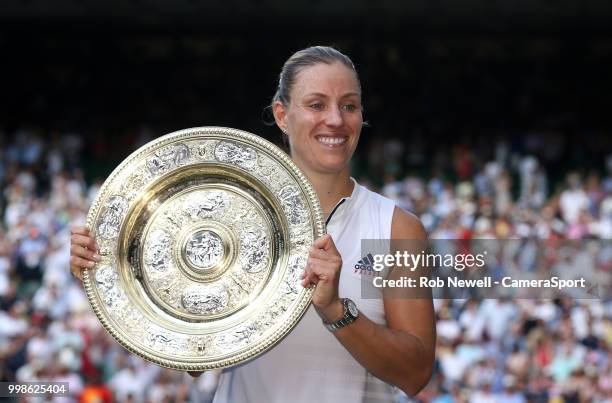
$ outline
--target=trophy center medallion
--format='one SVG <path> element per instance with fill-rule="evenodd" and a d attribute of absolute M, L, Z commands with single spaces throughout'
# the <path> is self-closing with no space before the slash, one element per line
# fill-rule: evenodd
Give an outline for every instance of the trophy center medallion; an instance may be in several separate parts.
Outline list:
<path fill-rule="evenodd" d="M 174 255 L 180 271 L 191 281 L 208 283 L 216 281 L 224 272 L 232 266 L 236 256 L 236 241 L 232 229 L 219 222 L 211 220 L 203 220 L 185 228 L 177 237 L 179 241 L 174 250 Z"/>
<path fill-rule="evenodd" d="M 216 266 L 224 257 L 224 246 L 221 237 L 213 231 L 209 230 L 200 230 L 192 234 L 188 239 L 185 245 L 185 257 L 193 268 L 197 270 L 208 270 Z"/>

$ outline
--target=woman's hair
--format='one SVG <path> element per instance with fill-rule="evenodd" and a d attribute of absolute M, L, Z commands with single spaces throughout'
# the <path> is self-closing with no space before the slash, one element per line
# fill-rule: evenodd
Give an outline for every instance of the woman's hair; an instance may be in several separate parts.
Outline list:
<path fill-rule="evenodd" d="M 296 52 L 285 62 L 281 71 L 276 92 L 272 100 L 272 104 L 277 101 L 279 101 L 286 106 L 290 103 L 290 93 L 295 83 L 297 74 L 305 68 L 321 63 L 328 64 L 339 62 L 354 71 L 359 84 L 359 77 L 353 63 L 349 57 L 334 48 L 325 46 L 312 46 Z"/>

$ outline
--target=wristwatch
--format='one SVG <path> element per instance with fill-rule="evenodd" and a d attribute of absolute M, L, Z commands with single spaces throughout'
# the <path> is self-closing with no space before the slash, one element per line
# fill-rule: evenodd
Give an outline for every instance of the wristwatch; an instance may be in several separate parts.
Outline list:
<path fill-rule="evenodd" d="M 344 308 L 344 312 L 342 318 L 337 321 L 330 323 L 323 321 L 324 326 L 332 333 L 354 322 L 359 316 L 359 312 L 355 303 L 350 299 L 346 298 L 342 298 L 341 301 Z"/>

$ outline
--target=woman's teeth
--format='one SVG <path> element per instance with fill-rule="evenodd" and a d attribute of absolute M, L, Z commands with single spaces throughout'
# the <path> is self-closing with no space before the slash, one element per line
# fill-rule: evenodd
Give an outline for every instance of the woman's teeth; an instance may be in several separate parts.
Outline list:
<path fill-rule="evenodd" d="M 317 137 L 318 142 L 319 142 L 326 145 L 335 145 L 342 144 L 346 142 L 346 138 L 344 137 L 326 137 L 320 136 L 322 137 Z"/>

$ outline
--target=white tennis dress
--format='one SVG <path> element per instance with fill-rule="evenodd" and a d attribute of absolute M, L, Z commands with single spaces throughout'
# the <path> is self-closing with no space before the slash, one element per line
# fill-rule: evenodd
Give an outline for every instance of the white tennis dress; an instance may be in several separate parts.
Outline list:
<path fill-rule="evenodd" d="M 261 356 L 247 363 L 225 371 L 221 376 L 214 403 L 347 403 L 393 402 L 394 388 L 369 374 L 325 327 L 312 304 L 303 318 L 292 332 L 275 347 Z M 362 187 L 353 180 L 355 185 L 351 196 L 342 199 L 331 213 L 327 223 L 327 230 L 331 235 L 342 257 L 343 263 L 339 285 L 339 297 L 353 299 L 361 314 L 379 324 L 386 324 L 382 298 L 362 299 L 362 276 L 371 275 L 371 255 L 361 251 L 361 239 L 391 239 L 391 226 L 395 202 Z"/>

